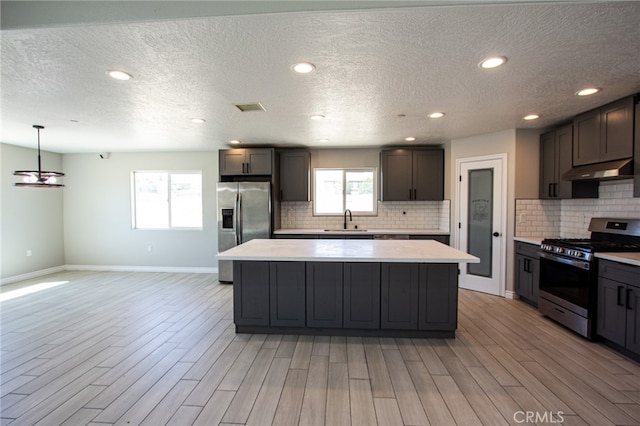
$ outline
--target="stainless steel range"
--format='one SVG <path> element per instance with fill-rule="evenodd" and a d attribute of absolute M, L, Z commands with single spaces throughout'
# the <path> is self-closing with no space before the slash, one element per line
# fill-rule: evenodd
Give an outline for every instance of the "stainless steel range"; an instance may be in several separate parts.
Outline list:
<path fill-rule="evenodd" d="M 591 233 L 591 239 L 546 239 L 542 242 L 540 257 L 539 310 L 546 316 L 560 323 L 581 335 L 591 339 L 595 336 L 597 284 L 597 264 L 594 256 L 595 252 L 640 252 L 640 219 L 592 218 L 588 229 Z"/>

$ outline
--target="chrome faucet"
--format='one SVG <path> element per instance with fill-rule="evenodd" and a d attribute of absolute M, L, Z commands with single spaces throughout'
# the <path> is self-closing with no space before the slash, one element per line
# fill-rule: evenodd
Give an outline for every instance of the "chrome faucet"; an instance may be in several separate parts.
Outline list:
<path fill-rule="evenodd" d="M 344 213 L 344 218 L 343 229 L 346 230 L 347 228 L 347 211 L 349 214 L 349 220 L 352 221 L 352 214 L 350 209 L 346 209 Z"/>

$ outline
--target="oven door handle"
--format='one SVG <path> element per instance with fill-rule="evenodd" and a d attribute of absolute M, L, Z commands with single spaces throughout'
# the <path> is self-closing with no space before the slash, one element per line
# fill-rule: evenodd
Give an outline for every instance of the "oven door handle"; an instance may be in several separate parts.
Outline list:
<path fill-rule="evenodd" d="M 548 260 L 557 262 L 576 267 L 580 269 L 586 270 L 590 270 L 590 263 L 579 260 L 567 258 L 565 257 L 559 256 L 549 253 L 543 251 L 539 253 L 540 258 L 543 258 Z"/>

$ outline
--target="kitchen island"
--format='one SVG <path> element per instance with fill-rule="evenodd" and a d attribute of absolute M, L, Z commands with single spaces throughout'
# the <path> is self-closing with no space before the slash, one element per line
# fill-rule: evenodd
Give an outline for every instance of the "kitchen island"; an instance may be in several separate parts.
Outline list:
<path fill-rule="evenodd" d="M 454 337 L 457 326 L 458 268 L 460 263 L 477 263 L 480 259 L 433 240 L 266 240 L 256 239 L 220 253 L 218 259 L 233 260 L 234 292 L 234 322 L 238 333 L 264 333 L 410 337 Z"/>

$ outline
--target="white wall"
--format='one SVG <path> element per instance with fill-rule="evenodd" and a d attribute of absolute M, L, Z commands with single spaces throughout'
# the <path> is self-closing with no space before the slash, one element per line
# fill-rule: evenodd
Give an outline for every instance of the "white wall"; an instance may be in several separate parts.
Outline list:
<path fill-rule="evenodd" d="M 218 152 L 170 152 L 166 153 L 113 153 L 108 160 L 100 159 L 97 154 L 64 154 L 64 170 L 67 175 L 64 202 L 64 225 L 65 261 L 67 265 L 95 265 L 159 267 L 194 267 L 211 268 L 217 266 L 215 256 L 217 251 L 216 194 L 216 184 L 218 177 Z M 131 227 L 130 175 L 133 170 L 202 170 L 203 184 L 203 230 L 136 230 Z M 153 246 L 151 253 L 146 249 L 149 245 Z"/>
<path fill-rule="evenodd" d="M 0 185 L 1 189 L 0 204 L 1 217 L 0 222 L 0 279 L 22 275 L 35 271 L 64 266 L 63 211 L 63 197 L 65 189 L 45 188 L 20 188 L 12 185 L 20 179 L 11 175 L 14 170 L 37 170 L 37 150 L 0 143 Z M 43 170 L 62 171 L 62 155 L 41 151 Z M 27 250 L 31 250 L 31 256 L 27 256 Z"/>

